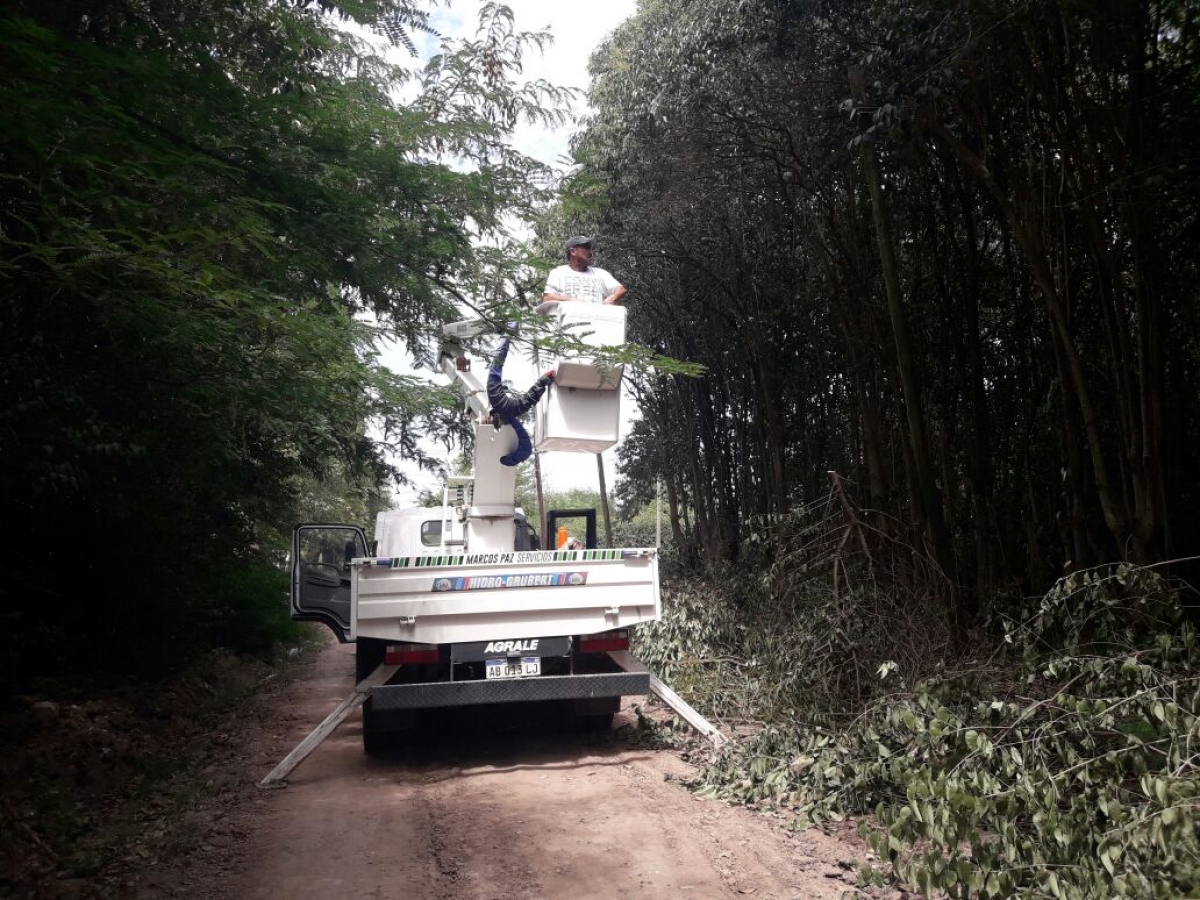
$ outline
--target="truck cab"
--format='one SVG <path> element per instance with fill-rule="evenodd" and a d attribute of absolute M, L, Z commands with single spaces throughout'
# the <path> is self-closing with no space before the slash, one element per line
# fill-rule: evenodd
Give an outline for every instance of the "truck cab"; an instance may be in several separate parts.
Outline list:
<path fill-rule="evenodd" d="M 464 546 L 464 530 L 460 521 L 443 507 L 422 507 L 385 511 L 377 516 L 372 551 L 380 556 L 443 555 L 456 548 L 461 550 Z M 521 508 L 516 507 L 513 518 L 513 544 L 516 551 L 525 551 L 541 549 L 538 535 Z"/>

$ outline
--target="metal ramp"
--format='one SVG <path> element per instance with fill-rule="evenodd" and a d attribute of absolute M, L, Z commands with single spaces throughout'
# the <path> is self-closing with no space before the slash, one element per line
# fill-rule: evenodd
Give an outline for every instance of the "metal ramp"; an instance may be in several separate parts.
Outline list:
<path fill-rule="evenodd" d="M 267 775 L 259 783 L 260 788 L 281 785 L 286 777 L 304 761 L 351 713 L 365 702 L 374 687 L 386 683 L 400 666 L 382 664 L 355 687 L 352 693 L 344 700 Z"/>
<path fill-rule="evenodd" d="M 343 701 L 273 769 L 259 783 L 260 787 L 267 788 L 284 786 L 287 778 L 351 713 L 365 702 L 374 687 L 385 684 L 400 667 L 383 664 L 356 686 L 351 694 Z M 646 666 L 627 651 L 608 651 L 609 657 L 626 672 L 649 674 L 649 689 L 690 725 L 718 746 L 729 740 L 711 723 L 659 679 L 652 674 Z"/>
<path fill-rule="evenodd" d="M 649 668 L 626 651 L 609 651 L 608 655 L 627 672 L 641 672 L 649 674 L 650 689 L 690 725 L 719 747 L 729 740 L 712 724 L 664 683 L 650 672 Z"/>

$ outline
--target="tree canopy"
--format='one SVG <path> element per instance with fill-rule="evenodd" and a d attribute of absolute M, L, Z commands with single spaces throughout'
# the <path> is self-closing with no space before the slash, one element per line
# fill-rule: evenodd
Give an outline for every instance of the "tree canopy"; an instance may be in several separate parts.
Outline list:
<path fill-rule="evenodd" d="M 575 143 L 578 169 L 567 189 L 563 214 L 603 235 L 604 258 L 633 288 L 631 335 L 664 353 L 704 364 L 705 378 L 662 377 L 641 383 L 644 413 L 625 458 L 626 492 L 644 498 L 660 476 L 671 498 L 674 525 L 701 558 L 732 559 L 744 552 L 757 523 L 769 522 L 829 492 L 828 470 L 847 476 L 860 504 L 912 524 L 959 590 L 954 610 L 985 608 L 992 597 L 1044 589 L 1058 574 L 1116 558 L 1148 563 L 1196 554 L 1197 391 L 1196 212 L 1200 201 L 1193 148 L 1200 83 L 1200 36 L 1194 4 L 847 3 L 710 0 L 646 2 L 593 59 L 592 117 Z M 695 454 L 660 452 L 682 433 Z"/>
<path fill-rule="evenodd" d="M 487 6 L 477 39 L 443 46 L 425 65 L 395 64 L 345 26 L 373 29 L 410 48 L 431 29 L 424 8 L 403 0 L 342 3 L 167 0 L 134 4 L 82 2 L 9 5 L 0 20 L 0 95 L 5 137 L 0 144 L 0 267 L 5 287 L 0 313 L 4 513 L 36 546 L 7 587 L 11 652 L 45 655 L 66 630 L 87 635 L 86 645 L 163 643 L 169 655 L 205 629 L 219 569 L 254 559 L 319 479 L 333 478 L 366 499 L 382 490 L 398 455 L 425 463 L 418 436 L 450 433 L 454 398 L 379 366 L 374 338 L 382 332 L 397 336 L 419 355 L 436 326 L 458 315 L 457 303 L 503 278 L 503 260 L 473 248 L 536 203 L 548 180 L 543 166 L 509 149 L 506 135 L 523 118 L 555 121 L 563 94 L 545 83 L 517 84 L 521 54 L 547 37 L 518 33 L 507 8 Z"/>

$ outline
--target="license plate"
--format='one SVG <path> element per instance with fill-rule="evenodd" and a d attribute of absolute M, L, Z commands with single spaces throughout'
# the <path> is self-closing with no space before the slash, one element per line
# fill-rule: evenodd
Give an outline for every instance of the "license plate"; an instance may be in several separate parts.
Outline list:
<path fill-rule="evenodd" d="M 534 657 L 527 657 L 519 660 L 495 659 L 486 661 L 486 679 L 516 678 L 541 675 L 540 658 Z"/>

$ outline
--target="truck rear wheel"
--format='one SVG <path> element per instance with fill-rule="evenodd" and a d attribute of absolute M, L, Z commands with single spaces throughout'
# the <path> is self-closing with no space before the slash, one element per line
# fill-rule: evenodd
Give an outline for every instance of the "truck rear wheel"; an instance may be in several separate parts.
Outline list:
<path fill-rule="evenodd" d="M 573 718 L 572 722 L 574 729 L 581 732 L 594 733 L 611 730 L 615 712 L 620 709 L 621 697 L 603 697 L 601 698 L 580 698 L 575 700 L 572 705 Z"/>
<path fill-rule="evenodd" d="M 368 697 L 362 707 L 362 739 L 364 752 L 370 755 L 375 755 L 387 749 L 390 744 L 390 734 L 383 729 L 382 717 L 373 710 L 371 697 Z M 356 673 L 356 685 L 373 673 L 384 661 L 386 646 L 384 642 L 371 639 L 358 639 L 356 647 L 355 667 Z"/>
<path fill-rule="evenodd" d="M 606 713 L 608 714 L 588 715 L 578 715 L 576 719 L 578 730 L 587 733 L 596 733 L 605 732 L 611 730 L 614 718 L 614 713 Z"/>
<path fill-rule="evenodd" d="M 374 755 L 403 746 L 415 732 L 417 714 L 416 710 L 397 710 L 375 711 L 369 698 L 362 708 L 362 736 L 364 753 Z"/>
<path fill-rule="evenodd" d="M 396 714 L 375 712 L 371 707 L 371 701 L 369 698 L 362 708 L 362 740 L 364 752 L 368 755 L 376 755 L 395 748 L 401 744 L 405 730 L 402 723 L 398 721 Z M 412 724 L 411 714 L 408 718 L 408 726 Z"/>
<path fill-rule="evenodd" d="M 376 755 L 398 747 L 403 743 L 406 736 L 412 733 L 416 722 L 416 712 L 412 710 L 392 710 L 378 711 L 374 709 L 372 700 L 369 696 L 362 708 L 362 738 L 364 752 L 369 755 Z M 384 662 L 387 642 L 373 639 L 359 639 L 356 648 L 356 685 L 371 674 Z"/>
<path fill-rule="evenodd" d="M 355 666 L 356 670 L 355 685 L 359 683 L 375 671 L 384 661 L 386 649 L 386 642 L 374 639 L 360 638 L 356 644 Z"/>
<path fill-rule="evenodd" d="M 368 697 L 362 707 L 362 740 L 364 752 L 369 755 L 375 755 L 385 750 L 388 743 L 387 737 L 380 727 L 379 717 L 373 712 L 371 699 Z M 356 685 L 371 674 L 384 660 L 385 646 L 383 642 L 367 639 L 359 639 L 356 646 Z"/>
<path fill-rule="evenodd" d="M 387 749 L 389 742 L 389 736 L 381 730 L 370 707 L 371 702 L 369 698 L 362 708 L 362 742 L 364 752 L 368 755 L 376 755 Z"/>

